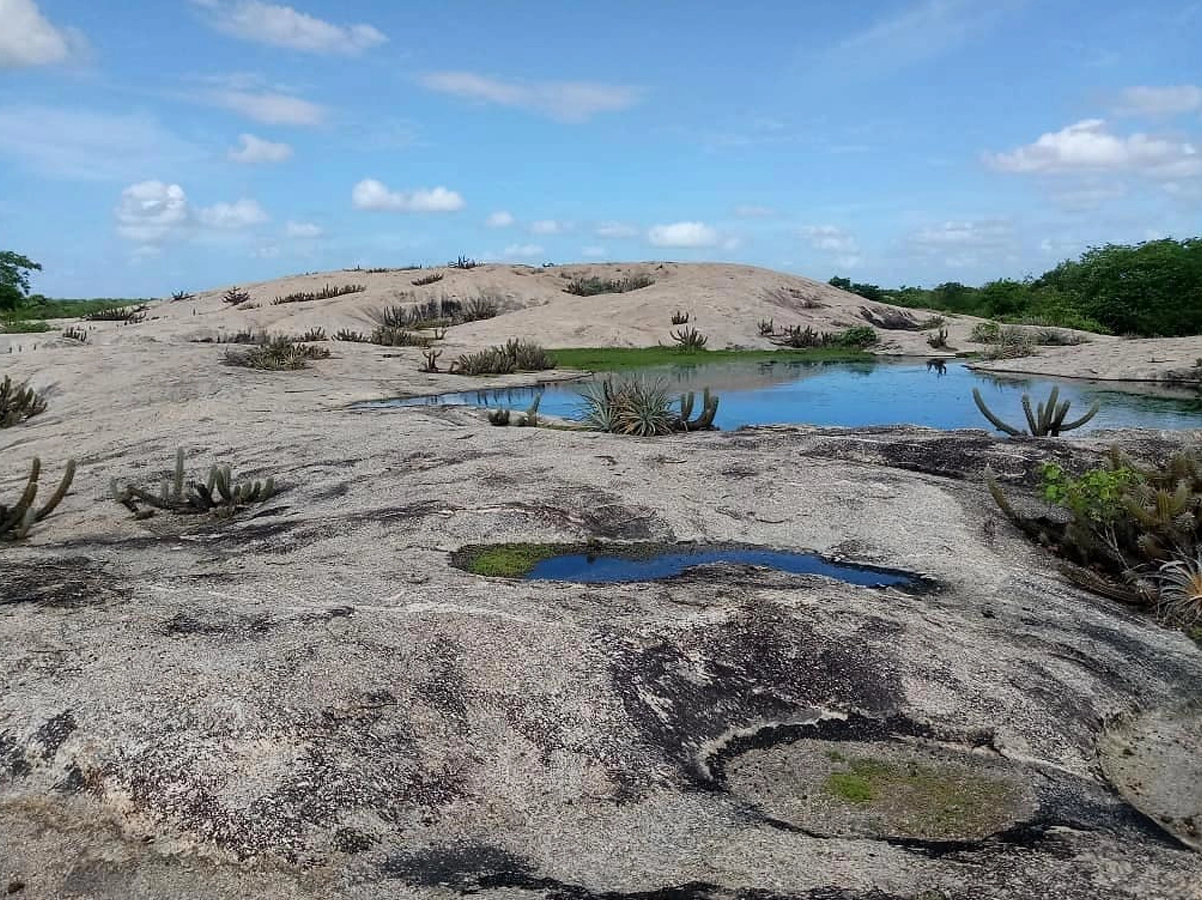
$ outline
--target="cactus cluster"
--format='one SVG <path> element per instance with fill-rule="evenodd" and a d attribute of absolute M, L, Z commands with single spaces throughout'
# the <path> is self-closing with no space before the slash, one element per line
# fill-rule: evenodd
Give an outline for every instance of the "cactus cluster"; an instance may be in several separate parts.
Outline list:
<path fill-rule="evenodd" d="M 328 348 L 295 342 L 289 336 L 281 335 L 243 351 L 227 351 L 224 360 L 227 365 L 262 370 L 295 370 L 307 368 L 309 360 L 328 358 L 331 354 Z"/>
<path fill-rule="evenodd" d="M 444 351 L 428 349 L 423 352 L 424 363 L 420 370 L 425 373 L 439 373 L 437 361 Z"/>
<path fill-rule="evenodd" d="M 709 338 L 695 328 L 691 327 L 670 332 L 671 337 L 681 351 L 694 352 L 705 350 Z"/>
<path fill-rule="evenodd" d="M 181 513 L 208 513 L 220 518 L 231 517 L 245 506 L 265 502 L 276 493 L 275 479 L 269 477 L 264 481 L 236 481 L 229 466 L 213 465 L 205 482 L 187 481 L 185 477 L 184 452 L 181 447 L 177 452 L 172 478 L 164 479 L 158 494 L 129 484 L 121 488 L 115 479 L 109 484 L 112 497 L 141 519 L 149 517 L 159 510 Z"/>
<path fill-rule="evenodd" d="M 0 502 L 0 540 L 19 540 L 25 538 L 32 526 L 45 518 L 55 509 L 67 493 L 74 477 L 76 465 L 74 460 L 69 461 L 63 478 L 54 492 L 44 505 L 39 507 L 35 505 L 39 486 L 39 479 L 41 471 L 41 460 L 35 457 L 31 465 L 30 473 L 24 490 L 14 505 L 8 507 Z"/>
<path fill-rule="evenodd" d="M 44 397 L 29 387 L 27 382 L 16 383 L 7 374 L 0 384 L 0 428 L 11 427 L 45 411 L 47 403 Z"/>
<path fill-rule="evenodd" d="M 933 349 L 950 349 L 948 343 L 948 329 L 945 327 L 940 327 L 936 333 L 932 335 L 928 335 L 927 340 L 928 345 Z"/>
<path fill-rule="evenodd" d="M 437 272 L 410 281 L 413 286 L 427 286 L 442 281 L 445 273 Z"/>
<path fill-rule="evenodd" d="M 693 392 L 682 394 L 678 400 L 678 411 L 674 410 L 667 388 L 661 382 L 635 378 L 630 378 L 616 384 L 611 378 L 587 387 L 581 392 L 584 405 L 582 420 L 587 426 L 605 432 L 643 437 L 712 429 L 719 401 L 707 388 L 703 393 L 702 412 L 694 419 L 695 396 Z"/>
<path fill-rule="evenodd" d="M 87 342 L 89 338 L 88 332 L 81 328 L 71 326 L 63 330 L 62 334 L 63 338 L 71 340 L 82 344 Z"/>
<path fill-rule="evenodd" d="M 675 326 L 681 326 L 689 323 L 691 317 L 688 312 L 678 310 L 673 313 L 671 319 L 671 323 Z"/>
<path fill-rule="evenodd" d="M 411 291 L 400 298 L 409 301 L 413 305 L 396 305 L 377 310 L 370 314 L 376 323 L 384 326 L 409 329 L 423 329 L 444 327 L 492 318 L 499 314 L 503 298 L 494 292 L 481 291 L 478 296 L 465 302 L 445 295 L 419 302 Z"/>
<path fill-rule="evenodd" d="M 250 293 L 235 286 L 228 289 L 222 298 L 224 303 L 231 305 L 238 305 L 248 302 L 251 298 Z"/>
<path fill-rule="evenodd" d="M 272 301 L 272 305 L 279 305 L 302 302 L 332 299 L 340 296 L 367 291 L 367 286 L 359 284 L 347 284 L 340 286 L 328 284 L 319 291 L 299 292 L 275 297 Z"/>
<path fill-rule="evenodd" d="M 532 342 L 518 339 L 511 339 L 505 344 L 492 347 L 476 353 L 462 355 L 452 363 L 448 370 L 450 373 L 465 375 L 508 374 L 520 371 L 540 371 L 554 368 L 555 362 L 542 347 Z"/>
<path fill-rule="evenodd" d="M 429 347 L 433 340 L 431 336 L 408 330 L 398 327 L 381 325 L 374 329 L 368 339 L 371 343 L 388 347 Z"/>
<path fill-rule="evenodd" d="M 121 322 L 128 325 L 142 323 L 146 317 L 146 312 L 150 307 L 146 304 L 138 304 L 134 306 L 112 306 L 93 311 L 84 315 L 84 319 L 90 321 L 112 321 Z"/>
<path fill-rule="evenodd" d="M 469 270 L 477 267 L 482 264 L 473 259 L 460 255 L 457 259 L 448 263 L 448 267 L 458 269 Z"/>
<path fill-rule="evenodd" d="M 870 326 L 852 326 L 840 332 L 820 332 L 809 326 L 803 327 L 798 325 L 784 328 L 779 334 L 770 337 L 771 341 L 778 346 L 793 349 L 825 348 L 862 349 L 875 345 L 879 340 L 875 330 Z"/>
<path fill-rule="evenodd" d="M 579 278 L 571 280 L 564 291 L 578 296 L 590 296 L 613 293 L 623 293 L 641 289 L 650 286 L 655 283 L 655 279 L 649 275 L 643 273 L 616 279 L 609 279 L 597 277 Z"/>
<path fill-rule="evenodd" d="M 180 291 L 172 292 L 171 297 L 172 302 L 188 301 L 189 300 L 194 299 L 194 294 L 182 290 Z"/>
<path fill-rule="evenodd" d="M 760 320 L 757 327 L 759 335 L 763 337 L 770 337 L 774 335 L 776 331 L 774 321 L 773 319 L 768 319 L 764 320 Z"/>
<path fill-rule="evenodd" d="M 977 388 L 973 388 L 973 398 L 980 411 L 997 429 L 1011 436 L 1057 437 L 1063 432 L 1077 429 L 1088 423 L 1099 412 L 1100 404 L 1096 401 L 1082 417 L 1065 422 L 1072 401 L 1059 402 L 1059 386 L 1052 388 L 1048 400 L 1038 404 L 1036 410 L 1032 410 L 1030 395 L 1025 392 L 1022 396 L 1022 405 L 1027 421 L 1029 431 L 1024 431 L 1005 422 L 989 409 Z"/>
<path fill-rule="evenodd" d="M 334 339 L 338 341 L 349 342 L 364 343 L 369 342 L 369 337 L 363 333 L 347 329 L 341 329 L 335 334 Z"/>
<path fill-rule="evenodd" d="M 1112 597 L 1136 603 L 1167 603 L 1169 618 L 1176 618 L 1182 598 L 1176 587 L 1202 552 L 1202 456 L 1196 451 L 1180 451 L 1159 465 L 1142 465 L 1113 446 L 1105 465 L 1073 477 L 1053 463 L 1042 466 L 1041 499 L 1066 509 L 1072 518 L 1027 515 L 1019 511 L 1003 493 L 993 473 L 986 471 L 986 485 L 1002 513 L 1020 530 L 1061 557 L 1085 568 L 1064 570 L 1085 587 Z"/>

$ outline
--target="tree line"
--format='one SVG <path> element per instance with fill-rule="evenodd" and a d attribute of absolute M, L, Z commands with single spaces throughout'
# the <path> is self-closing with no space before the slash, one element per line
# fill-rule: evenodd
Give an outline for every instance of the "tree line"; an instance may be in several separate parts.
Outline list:
<path fill-rule="evenodd" d="M 1149 337 L 1202 335 L 1202 237 L 1182 240 L 1165 239 L 1130 245 L 1112 244 L 1091 248 L 1075 260 L 1066 260 L 1039 276 L 1021 280 L 999 279 L 974 287 L 950 281 L 929 289 L 905 286 L 892 289 L 839 277 L 832 278 L 829 284 L 878 302 L 978 316 L 1012 322 L 1076 328 L 1103 333 Z"/>

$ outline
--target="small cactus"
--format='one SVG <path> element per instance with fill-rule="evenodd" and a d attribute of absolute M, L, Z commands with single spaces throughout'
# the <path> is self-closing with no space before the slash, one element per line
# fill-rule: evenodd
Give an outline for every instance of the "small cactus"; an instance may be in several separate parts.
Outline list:
<path fill-rule="evenodd" d="M 420 371 L 427 373 L 438 373 L 439 371 L 437 364 L 437 360 L 442 354 L 443 350 L 437 350 L 429 349 L 422 352 L 425 361 Z"/>
<path fill-rule="evenodd" d="M 690 314 L 687 312 L 683 312 L 678 310 L 674 312 L 671 318 L 671 323 L 675 326 L 681 326 L 689 323 L 690 319 Z"/>
<path fill-rule="evenodd" d="M 538 412 L 542 397 L 542 393 L 536 394 L 533 401 L 517 424 L 520 426 L 531 427 L 537 427 L 539 424 Z"/>
<path fill-rule="evenodd" d="M 510 424 L 511 414 L 509 409 L 497 409 L 488 412 L 488 419 L 491 425 L 496 426 L 507 426 Z"/>
<path fill-rule="evenodd" d="M 11 377 L 6 375 L 0 385 L 0 428 L 11 427 L 45 411 L 47 403 L 44 397 L 29 387 L 27 382 L 17 383 L 12 381 Z"/>
<path fill-rule="evenodd" d="M 20 540 L 26 537 L 32 525 L 46 518 L 58 505 L 67 493 L 74 478 L 76 464 L 74 460 L 69 461 L 63 478 L 54 492 L 44 505 L 39 508 L 34 505 L 39 487 L 38 482 L 41 470 L 41 461 L 36 456 L 32 463 L 29 477 L 25 489 L 15 505 L 10 508 L 0 503 L 0 540 Z"/>
<path fill-rule="evenodd" d="M 680 396 L 680 414 L 675 430 L 687 432 L 712 429 L 719 402 L 719 398 L 713 395 L 708 387 L 703 390 L 702 412 L 696 419 L 692 418 L 695 401 L 695 394 L 691 391 Z"/>
<path fill-rule="evenodd" d="M 213 465 L 205 483 L 185 482 L 184 463 L 184 452 L 181 447 L 177 452 L 172 479 L 164 479 L 158 495 L 132 485 L 120 488 L 114 478 L 110 487 L 113 498 L 126 507 L 140 519 L 150 517 L 156 509 L 182 513 L 208 513 L 221 518 L 229 518 L 246 505 L 265 502 L 276 493 L 274 478 L 258 481 L 237 483 L 229 466 Z M 138 502 L 146 505 L 150 509 L 139 509 Z"/>

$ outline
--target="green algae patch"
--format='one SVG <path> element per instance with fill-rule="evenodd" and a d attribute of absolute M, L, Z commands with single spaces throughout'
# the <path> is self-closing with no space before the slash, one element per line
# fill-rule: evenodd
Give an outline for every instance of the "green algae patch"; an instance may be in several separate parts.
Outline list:
<path fill-rule="evenodd" d="M 1016 804 L 1015 790 L 1005 781 L 958 767 L 920 764 L 915 762 L 899 763 L 864 757 L 848 760 L 845 770 L 831 773 L 824 782 L 824 790 L 830 797 L 859 807 L 880 817 L 888 830 L 928 840 L 953 840 L 997 830 L 999 811 L 1011 810 Z"/>
<path fill-rule="evenodd" d="M 485 545 L 468 545 L 452 554 L 451 563 L 455 566 L 475 575 L 518 579 L 525 578 L 539 562 L 573 551 L 578 545 L 555 543 L 506 543 Z"/>

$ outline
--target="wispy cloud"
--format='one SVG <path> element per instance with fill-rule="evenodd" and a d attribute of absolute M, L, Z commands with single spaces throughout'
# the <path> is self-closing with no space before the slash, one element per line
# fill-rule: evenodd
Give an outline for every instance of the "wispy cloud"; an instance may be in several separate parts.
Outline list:
<path fill-rule="evenodd" d="M 244 164 L 257 164 L 276 163 L 285 161 L 293 155 L 292 147 L 285 143 L 278 143 L 259 138 L 253 135 L 244 133 L 240 137 L 240 147 L 229 149 L 227 156 L 232 161 Z"/>
<path fill-rule="evenodd" d="M 288 221 L 285 227 L 285 233 L 287 237 L 302 239 L 314 239 L 320 237 L 324 234 L 324 230 L 317 224 L 304 222 Z"/>
<path fill-rule="evenodd" d="M 904 237 L 902 242 L 908 253 L 928 258 L 950 268 L 967 268 L 980 265 L 987 260 L 996 260 L 1013 256 L 1017 248 L 1016 232 L 1012 221 L 1002 218 L 971 220 L 951 220 L 919 227 Z"/>
<path fill-rule="evenodd" d="M 1202 86 L 1195 85 L 1158 86 L 1138 86 L 1127 88 L 1121 92 L 1114 108 L 1116 114 L 1131 116 L 1170 116 L 1190 113 L 1202 110 Z"/>
<path fill-rule="evenodd" d="M 0 60 L 0 69 L 40 66 L 61 63 L 86 51 L 87 44 L 81 32 L 72 28 L 55 26 L 42 14 L 35 0 L 0 0 Z"/>
<path fill-rule="evenodd" d="M 750 204 L 746 204 L 735 207 L 734 214 L 737 218 L 756 219 L 775 218 L 778 214 L 777 210 L 766 206 Z"/>
<path fill-rule="evenodd" d="M 192 0 L 193 5 L 201 9 L 205 20 L 218 31 L 240 39 L 306 52 L 356 56 L 389 40 L 381 31 L 368 24 L 337 25 L 299 11 L 290 6 L 267 3 L 256 0 Z"/>
<path fill-rule="evenodd" d="M 428 73 L 419 78 L 419 83 L 428 89 L 476 101 L 520 109 L 564 122 L 577 123 L 586 121 L 597 114 L 625 110 L 637 102 L 641 93 L 637 88 L 586 82 L 537 82 L 531 83 L 501 80 L 463 71 Z"/>
<path fill-rule="evenodd" d="M 611 221 L 601 223 L 595 228 L 594 232 L 595 236 L 610 239 L 627 239 L 637 237 L 640 233 L 638 228 L 630 224 L 621 222 Z"/>
<path fill-rule="evenodd" d="M 52 177 L 91 180 L 130 180 L 146 172 L 175 167 L 201 159 L 204 152 L 165 129 L 154 118 L 141 114 L 109 114 L 100 112 L 23 105 L 0 107 L 0 154 L 16 158 L 31 170 Z"/>
<path fill-rule="evenodd" d="M 273 91 L 221 90 L 208 93 L 204 97 L 210 104 L 225 108 L 258 122 L 271 125 L 314 126 L 322 123 L 326 115 L 325 107 L 292 95 Z"/>
<path fill-rule="evenodd" d="M 355 208 L 361 210 L 421 213 L 438 212 L 452 212 L 462 209 L 465 204 L 461 194 L 441 186 L 430 189 L 419 189 L 407 192 L 393 191 L 380 181 L 373 179 L 364 179 L 355 185 L 352 191 L 352 202 Z"/>
<path fill-rule="evenodd" d="M 1153 137 L 1140 132 L 1125 136 L 1113 134 L 1102 119 L 1092 119 L 1076 123 L 1056 132 L 1042 134 L 1034 143 L 1018 147 L 1010 152 L 986 154 L 985 162 L 999 171 L 1028 174 L 1043 174 L 1132 171 L 1151 176 L 1168 178 L 1189 177 L 1202 173 L 1202 153 L 1191 143 L 1173 139 Z"/>
<path fill-rule="evenodd" d="M 200 223 L 208 227 L 221 230 L 238 230 L 267 222 L 270 218 L 257 201 L 243 198 L 232 203 L 220 202 L 200 210 L 198 217 Z"/>
<path fill-rule="evenodd" d="M 807 225 L 801 229 L 802 236 L 813 249 L 832 259 L 839 266 L 846 269 L 854 268 L 862 262 L 858 241 L 855 236 L 842 227 L 830 224 Z"/>
<path fill-rule="evenodd" d="M 544 248 L 536 244 L 514 244 L 506 247 L 500 256 L 504 259 L 526 259 L 541 256 L 544 252 Z"/>
<path fill-rule="evenodd" d="M 571 230 L 571 224 L 555 220 L 545 219 L 535 221 L 530 224 L 530 233 L 537 235 L 556 235 Z"/>
<path fill-rule="evenodd" d="M 487 227 L 495 229 L 512 227 L 515 223 L 515 216 L 504 210 L 491 213 L 488 217 L 485 223 Z"/>
<path fill-rule="evenodd" d="M 989 3 L 982 3 L 977 0 L 917 0 L 896 14 L 877 20 L 865 29 L 846 38 L 834 47 L 830 55 L 844 61 L 854 60 L 854 68 L 879 71 L 894 69 L 935 58 L 960 45 L 975 35 L 990 29 L 1001 19 L 1026 5 L 1029 0 L 993 0 Z"/>

